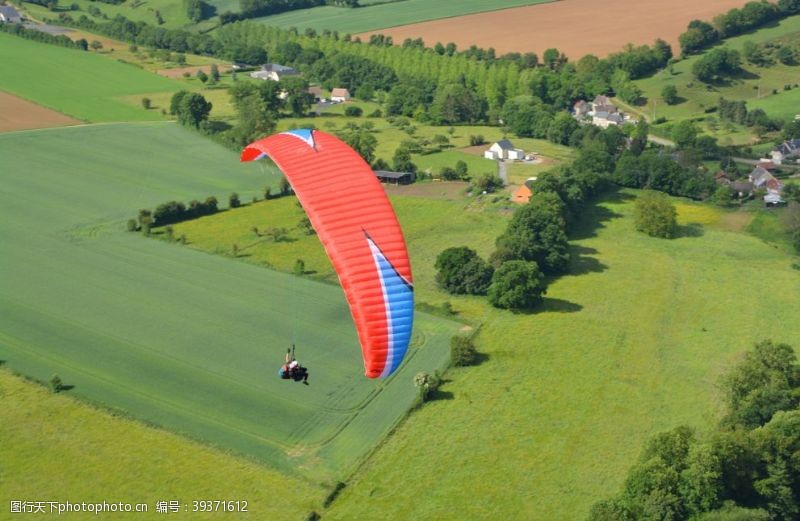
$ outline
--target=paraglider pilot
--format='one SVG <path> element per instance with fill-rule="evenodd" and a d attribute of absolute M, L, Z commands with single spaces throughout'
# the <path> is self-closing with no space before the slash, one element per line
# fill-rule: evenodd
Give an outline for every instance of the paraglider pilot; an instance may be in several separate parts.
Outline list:
<path fill-rule="evenodd" d="M 285 362 L 281 367 L 279 371 L 279 375 L 281 379 L 293 379 L 296 383 L 301 381 L 306 385 L 308 385 L 308 371 L 306 367 L 301 366 L 294 356 L 294 345 L 291 349 L 287 349 L 285 357 Z"/>

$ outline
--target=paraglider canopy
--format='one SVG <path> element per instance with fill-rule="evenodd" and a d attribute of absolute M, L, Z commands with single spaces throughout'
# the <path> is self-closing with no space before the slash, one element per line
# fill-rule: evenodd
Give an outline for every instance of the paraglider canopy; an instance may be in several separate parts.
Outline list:
<path fill-rule="evenodd" d="M 413 322 L 413 283 L 408 253 L 398 220 L 384 191 L 369 165 L 351 148 L 336 137 L 317 130 L 301 129 L 276 134 L 250 144 L 242 152 L 241 161 L 250 161 L 268 157 L 280 168 L 292 186 L 312 225 L 317 232 L 340 280 L 358 332 L 367 378 L 386 377 L 399 367 L 406 352 L 411 335 Z"/>

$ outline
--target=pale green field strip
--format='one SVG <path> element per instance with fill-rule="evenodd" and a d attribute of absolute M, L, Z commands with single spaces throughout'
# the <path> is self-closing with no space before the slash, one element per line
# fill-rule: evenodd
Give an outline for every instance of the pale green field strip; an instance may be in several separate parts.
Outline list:
<path fill-rule="evenodd" d="M 93 2 L 92 0 L 74 0 L 81 10 L 67 13 L 77 19 L 84 15 L 98 23 L 106 23 L 117 15 L 121 15 L 134 22 L 143 21 L 150 25 L 170 29 L 176 29 L 192 23 L 187 17 L 185 8 L 182 2 L 174 0 L 128 0 L 117 5 L 106 3 Z M 25 3 L 24 8 L 37 19 L 54 18 L 58 15 L 50 11 L 46 7 L 30 3 Z M 88 12 L 90 7 L 95 7 L 108 16 L 108 19 L 96 17 Z M 155 11 L 159 11 L 164 22 L 159 26 Z"/>
<path fill-rule="evenodd" d="M 354 9 L 326 6 L 287 12 L 255 19 L 257 21 L 269 25 L 283 27 L 295 27 L 301 30 L 312 28 L 320 31 L 324 29 L 335 30 L 341 33 L 358 33 L 438 19 L 523 6 L 546 3 L 552 0 L 403 0 L 405 1 L 379 4 Z"/>
<path fill-rule="evenodd" d="M 486 314 L 477 345 L 488 359 L 479 366 L 452 370 L 442 391 L 452 393 L 454 399 L 432 402 L 410 417 L 376 453 L 323 516 L 327 520 L 432 519 L 584 519 L 591 504 L 617 492 L 647 437 L 685 423 L 704 431 L 717 420 L 721 405 L 716 398 L 718 376 L 757 340 L 768 338 L 800 346 L 800 281 L 791 256 L 751 236 L 726 230 L 727 214 L 702 205 L 680 203 L 680 224 L 698 223 L 692 234 L 668 241 L 648 237 L 633 230 L 632 201 L 613 197 L 586 215 L 572 250 L 574 275 L 562 277 L 549 287 L 544 309 L 532 314 L 515 314 L 493 310 L 477 299 L 447 297 L 456 309 Z"/>
<path fill-rule="evenodd" d="M 32 41 L 2 33 L 0 37 L 0 61 L 4 71 L 0 76 L 0 89 L 47 107 L 85 121 L 94 122 L 159 120 L 165 118 L 157 111 L 147 111 L 140 107 L 136 107 L 119 98 L 135 94 L 145 96 L 150 93 L 173 92 L 181 89 L 180 83 L 114 60 L 91 53 Z"/>
<path fill-rule="evenodd" d="M 122 519 L 164 519 L 164 514 L 155 513 L 156 502 L 176 500 L 189 506 L 189 513 L 170 513 L 170 519 L 206 519 L 238 515 L 229 513 L 203 514 L 191 512 L 192 500 L 227 499 L 248 501 L 248 516 L 260 519 L 303 519 L 325 494 L 322 488 L 305 480 L 283 474 L 242 458 L 238 458 L 127 418 L 114 417 L 74 399 L 67 393 L 56 395 L 10 374 L 8 370 L 0 370 L 0 457 L 3 473 L 0 495 L 4 510 L 0 517 L 6 518 L 11 500 L 90 502 L 116 502 L 147 503 L 149 514 L 84 514 L 83 518 Z M 82 514 L 65 514 L 67 518 L 78 519 Z M 291 490 L 292 494 L 275 492 Z"/>
<path fill-rule="evenodd" d="M 0 300 L 0 356 L 13 369 L 46 381 L 55 372 L 76 388 L 70 392 L 173 430 L 263 460 L 284 471 L 309 471 L 320 479 L 353 466 L 402 416 L 414 398 L 413 374 L 423 368 L 441 367 L 446 361 L 448 338 L 459 326 L 455 323 L 422 315 L 418 317 L 417 342 L 406 365 L 390 380 L 378 383 L 364 378 L 355 331 L 341 289 L 124 232 L 124 220 L 139 210 L 173 198 L 185 201 L 214 194 L 222 201 L 233 190 L 247 197 L 278 177 L 264 165 L 240 164 L 235 154 L 172 124 L 95 126 L 0 135 L 0 153 L 10 158 L 4 170 L 0 226 L 3 296 Z M 312 386 L 278 380 L 277 369 L 292 338 L 296 339 L 300 358 L 311 368 Z"/>
<path fill-rule="evenodd" d="M 743 59 L 743 68 L 750 74 L 746 77 L 736 79 L 726 84 L 709 86 L 695 79 L 691 71 L 699 56 L 692 56 L 674 64 L 674 75 L 666 69 L 649 78 L 635 81 L 649 101 L 647 107 L 640 107 L 641 111 L 651 117 L 654 99 L 658 102 L 656 114 L 671 120 L 683 119 L 704 114 L 703 110 L 717 106 L 720 96 L 730 100 L 746 100 L 749 108 L 763 108 L 771 118 L 786 119 L 789 113 L 792 117 L 800 111 L 798 90 L 783 91 L 784 85 L 800 83 L 800 65 L 787 66 L 778 62 L 770 67 L 758 67 L 748 63 Z M 800 36 L 800 16 L 793 16 L 780 21 L 773 26 L 725 40 L 719 47 L 741 50 L 745 42 L 761 43 L 775 41 L 786 43 L 796 42 Z M 665 85 L 676 85 L 679 95 L 687 101 L 672 106 L 666 105 L 661 98 L 661 91 Z M 777 90 L 778 94 L 772 94 L 773 89 Z"/>

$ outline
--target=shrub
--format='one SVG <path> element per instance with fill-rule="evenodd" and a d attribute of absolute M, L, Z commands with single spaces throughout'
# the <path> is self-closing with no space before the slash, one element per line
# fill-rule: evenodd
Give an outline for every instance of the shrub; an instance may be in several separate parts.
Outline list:
<path fill-rule="evenodd" d="M 485 294 L 491 281 L 493 270 L 491 266 L 478 256 L 477 252 L 467 247 L 454 247 L 443 250 L 437 257 L 435 267 L 437 271 L 436 280 L 440 287 L 453 294 Z"/>
<path fill-rule="evenodd" d="M 134 219 L 129 219 L 127 222 L 127 231 L 132 232 L 134 232 L 138 230 L 138 224 L 136 220 Z"/>
<path fill-rule="evenodd" d="M 437 390 L 441 382 L 441 379 L 437 371 L 432 375 L 426 372 L 420 372 L 415 375 L 414 380 L 414 384 L 418 391 L 420 400 L 423 402 L 430 398 L 431 394 Z"/>
<path fill-rule="evenodd" d="M 654 237 L 667 238 L 673 238 L 677 229 L 677 211 L 667 195 L 663 193 L 650 190 L 646 190 L 638 198 L 635 205 L 635 225 L 637 230 Z"/>
<path fill-rule="evenodd" d="M 239 197 L 237 193 L 232 193 L 229 198 L 229 207 L 232 208 L 237 208 L 241 206 L 241 203 Z"/>
<path fill-rule="evenodd" d="M 477 146 L 486 144 L 486 142 L 484 136 L 479 134 L 480 135 L 470 135 L 469 138 L 469 142 L 471 146 Z"/>
<path fill-rule="evenodd" d="M 450 353 L 452 364 L 455 366 L 468 366 L 474 364 L 477 359 L 477 352 L 473 342 L 470 338 L 458 335 L 451 337 L 450 344 Z"/>
<path fill-rule="evenodd" d="M 152 104 L 151 100 L 147 97 L 143 97 L 141 100 L 141 104 L 144 109 L 148 110 L 151 108 Z"/>
<path fill-rule="evenodd" d="M 297 259 L 293 268 L 293 274 L 297 276 L 301 276 L 305 274 L 305 264 L 303 260 L 301 259 Z"/>
<path fill-rule="evenodd" d="M 354 106 L 350 105 L 352 106 L 347 106 L 344 111 L 345 116 L 352 117 L 358 117 L 362 116 L 363 112 L 362 108 L 361 108 L 357 106 Z"/>
<path fill-rule="evenodd" d="M 62 379 L 56 374 L 53 374 L 49 381 L 49 385 L 52 392 L 56 393 L 60 392 L 64 388 Z"/>

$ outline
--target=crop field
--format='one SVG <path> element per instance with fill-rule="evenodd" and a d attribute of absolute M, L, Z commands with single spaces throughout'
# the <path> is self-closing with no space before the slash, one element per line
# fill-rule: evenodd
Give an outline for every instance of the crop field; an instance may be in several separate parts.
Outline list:
<path fill-rule="evenodd" d="M 224 202 L 230 192 L 238 191 L 245 200 L 279 177 L 264 164 L 239 164 L 237 155 L 173 124 L 159 123 L 93 126 L 0 135 L 0 152 L 5 158 L 0 218 L 3 295 L 0 299 L 0 357 L 12 369 L 45 381 L 55 372 L 82 398 L 121 410 L 152 423 L 257 459 L 280 471 L 312 475 L 317 483 L 341 474 L 354 466 L 406 411 L 416 396 L 411 377 L 419 370 L 441 367 L 447 359 L 449 337 L 461 326 L 454 322 L 419 314 L 409 361 L 389 380 L 377 382 L 364 378 L 355 330 L 340 288 L 283 274 L 124 231 L 125 221 L 139 210 L 173 198 L 182 201 L 214 195 Z M 286 348 L 295 339 L 299 357 L 311 370 L 311 386 L 282 381 L 275 376 Z"/>
<path fill-rule="evenodd" d="M 0 132 L 73 125 L 82 123 L 77 120 L 35 104 L 18 97 L 0 91 Z"/>
<path fill-rule="evenodd" d="M 514 314 L 490 309 L 480 298 L 456 298 L 439 293 L 438 301 L 448 300 L 464 316 L 482 316 L 483 325 L 476 341 L 486 360 L 476 367 L 453 369 L 442 391 L 452 399 L 433 402 L 411 416 L 373 456 L 323 516 L 325 520 L 372 519 L 583 519 L 592 503 L 616 493 L 647 436 L 685 423 L 703 431 L 715 422 L 720 410 L 716 385 L 719 374 L 756 341 L 766 337 L 800 346 L 800 326 L 795 317 L 800 301 L 800 281 L 791 266 L 792 256 L 749 235 L 727 231 L 727 212 L 677 199 L 682 236 L 670 241 L 654 239 L 634 231 L 632 213 L 634 191 L 625 191 L 608 197 L 586 215 L 573 246 L 572 275 L 562 277 L 549 287 L 543 309 L 531 314 Z"/>
<path fill-rule="evenodd" d="M 7 510 L 9 499 L 57 498 L 74 502 L 122 501 L 148 504 L 150 514 L 119 514 L 137 519 L 163 519 L 164 515 L 155 512 L 156 501 L 177 500 L 191 508 L 193 498 L 247 500 L 248 515 L 260 519 L 303 519 L 319 502 L 326 492 L 317 484 L 270 469 L 249 461 L 126 418 L 115 417 L 72 398 L 67 394 L 55 395 L 4 370 L 0 370 L 0 459 L 3 463 L 3 488 L 0 496 Z M 170 514 L 179 519 L 206 519 L 213 516 L 195 513 Z M 105 514 L 104 519 L 118 518 Z M 291 490 L 291 494 L 275 492 Z"/>
<path fill-rule="evenodd" d="M 621 50 L 626 43 L 651 44 L 659 37 L 669 42 L 676 48 L 678 35 L 685 30 L 688 22 L 694 19 L 709 19 L 734 7 L 741 7 L 747 0 L 674 0 L 670 2 L 655 0 L 605 0 L 600 7 L 595 0 L 565 0 L 556 2 L 517 8 L 512 10 L 468 15 L 462 11 L 463 16 L 414 24 L 404 25 L 392 22 L 393 29 L 376 31 L 379 27 L 362 30 L 383 33 L 399 43 L 408 38 L 422 38 L 427 44 L 455 42 L 461 50 L 474 44 L 483 48 L 493 47 L 498 53 L 534 51 L 540 55 L 548 48 L 556 47 L 574 61 L 587 54 L 593 54 L 600 57 Z M 362 40 L 370 34 L 361 34 Z"/>
<path fill-rule="evenodd" d="M 0 37 L 0 61 L 7 70 L 15 70 L 16 74 L 0 74 L 0 89 L 53 109 L 78 119 L 93 122 L 157 120 L 163 118 L 160 112 L 143 110 L 127 104 L 117 97 L 135 94 L 145 95 L 157 92 L 174 92 L 180 89 L 179 83 L 106 58 L 89 53 L 26 40 L 2 33 Z"/>
<path fill-rule="evenodd" d="M 355 9 L 326 6 L 294 11 L 255 19 L 257 21 L 269 25 L 285 27 L 296 27 L 302 31 L 307 28 L 336 30 L 342 33 L 357 33 L 445 18 L 456 17 L 471 13 L 481 13 L 537 4 L 553 0 L 442 0 L 434 2 L 429 0 L 404 0 L 396 2 L 368 3 L 363 7 Z"/>
<path fill-rule="evenodd" d="M 657 117 L 664 117 L 673 121 L 702 115 L 704 110 L 717 106 L 720 96 L 732 100 L 746 100 L 749 108 L 761 107 L 772 117 L 784 119 L 800 112 L 800 91 L 796 88 L 784 92 L 784 85 L 795 85 L 800 79 L 800 65 L 789 66 L 778 63 L 768 67 L 758 67 L 743 61 L 744 73 L 722 84 L 709 86 L 696 80 L 690 70 L 700 56 L 693 56 L 675 63 L 671 72 L 666 69 L 649 78 L 636 81 L 647 101 L 646 107 L 640 107 L 640 111 L 651 117 L 654 109 Z M 793 16 L 785 19 L 770 27 L 748 34 L 728 39 L 723 45 L 728 48 L 741 50 L 746 41 L 757 43 L 796 41 L 800 36 L 800 16 Z M 668 85 L 676 86 L 680 100 L 678 104 L 669 106 L 661 98 L 661 90 Z M 726 128 L 722 125 L 715 130 L 723 140 Z"/>

